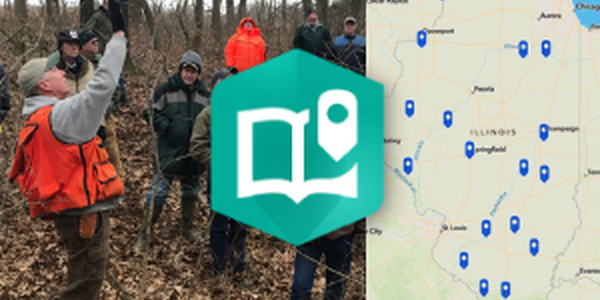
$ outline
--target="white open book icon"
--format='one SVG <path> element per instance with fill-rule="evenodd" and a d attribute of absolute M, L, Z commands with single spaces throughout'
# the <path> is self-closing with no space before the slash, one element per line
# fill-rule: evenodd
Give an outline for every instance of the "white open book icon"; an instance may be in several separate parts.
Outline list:
<path fill-rule="evenodd" d="M 357 162 L 347 173 L 335 178 L 305 180 L 304 168 L 305 164 L 304 129 L 310 118 L 308 109 L 298 113 L 284 108 L 263 108 L 238 112 L 238 124 L 237 128 L 238 138 L 238 198 L 242 198 L 265 194 L 282 194 L 286 195 L 298 204 L 310 194 L 333 194 L 353 198 L 357 197 Z M 357 139 L 357 104 L 356 97 L 350 92 L 343 90 L 331 90 L 324 93 L 319 97 L 318 110 L 318 140 L 320 146 L 333 158 L 338 161 L 356 145 Z M 274 179 L 253 180 L 253 123 L 282 120 L 292 126 L 292 180 Z M 347 116 L 343 122 L 336 124 L 330 121 L 327 115 L 329 108 L 337 104 L 341 105 L 347 110 Z"/>

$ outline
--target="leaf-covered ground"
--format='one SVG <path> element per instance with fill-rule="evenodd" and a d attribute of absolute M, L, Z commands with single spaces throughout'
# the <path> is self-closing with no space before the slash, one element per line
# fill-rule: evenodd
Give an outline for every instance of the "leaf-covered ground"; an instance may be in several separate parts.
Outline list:
<path fill-rule="evenodd" d="M 293 275 L 294 247 L 254 229 L 250 229 L 247 242 L 247 268 L 244 275 L 253 282 L 250 288 L 242 288 L 236 285 L 230 277 L 219 281 L 214 278 L 210 269 L 211 257 L 208 242 L 209 205 L 204 200 L 199 204 L 196 213 L 196 225 L 206 238 L 202 244 L 190 244 L 179 235 L 180 210 L 176 182 L 161 217 L 155 227 L 154 243 L 147 253 L 133 253 L 131 248 L 137 237 L 142 211 L 142 203 L 151 183 L 154 152 L 152 134 L 141 116 L 153 87 L 166 79 L 165 73 L 173 73 L 181 56 L 186 50 L 183 43 L 176 43 L 165 34 L 163 49 L 152 51 L 146 34 L 141 30 L 132 32 L 130 54 L 137 72 L 127 76 L 128 99 L 136 106 L 123 109 L 118 116 L 118 134 L 122 160 L 127 173 L 124 177 L 127 200 L 116 207 L 111 213 L 110 266 L 101 299 L 139 299 L 141 282 L 146 275 L 146 299 L 287 299 Z M 36 49 L 24 57 L 8 52 L 0 53 L 0 61 L 9 72 L 13 107 L 4 125 L 4 134 L 0 135 L 0 242 L 1 252 L 0 299 L 54 299 L 65 284 L 66 276 L 66 253 L 59 241 L 52 222 L 32 221 L 27 214 L 27 204 L 20 196 L 16 187 L 7 181 L 16 136 L 21 126 L 20 112 L 23 98 L 15 85 L 18 69 L 29 58 L 47 55 L 53 50 L 53 37 L 45 37 L 35 46 L 37 23 L 31 23 L 31 37 L 26 44 Z M 353 242 L 354 255 L 346 299 L 355 300 L 364 299 L 364 235 L 357 235 Z M 207 47 L 205 52 L 199 50 L 205 67 L 201 79 L 208 80 L 213 72 L 225 65 L 220 51 Z M 325 285 L 324 268 L 318 267 L 312 299 L 321 299 Z M 142 267 L 147 254 L 147 268 Z"/>

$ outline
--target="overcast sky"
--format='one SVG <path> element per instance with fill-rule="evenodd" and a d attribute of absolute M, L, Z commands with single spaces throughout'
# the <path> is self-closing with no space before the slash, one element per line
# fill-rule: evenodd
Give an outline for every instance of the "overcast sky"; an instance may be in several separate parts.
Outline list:
<path fill-rule="evenodd" d="M 151 6 L 153 2 L 164 2 L 166 7 L 174 7 L 177 2 L 181 1 L 183 0 L 148 0 L 148 1 Z M 79 0 L 60 0 L 61 4 L 63 1 L 67 3 L 67 5 L 71 6 L 75 6 L 79 5 L 80 1 Z M 28 5 L 40 5 L 40 2 L 45 2 L 45 0 L 27 0 Z M 94 0 L 97 5 L 96 6 L 100 4 L 101 0 Z M 248 4 L 254 2 L 254 0 L 248 0 Z M 210 1 L 205 1 L 205 5 Z M 238 1 L 239 0 L 235 0 L 236 5 Z M 225 2 L 226 1 L 222 1 L 223 6 Z M 195 0 L 189 0 L 188 1 L 192 2 Z"/>

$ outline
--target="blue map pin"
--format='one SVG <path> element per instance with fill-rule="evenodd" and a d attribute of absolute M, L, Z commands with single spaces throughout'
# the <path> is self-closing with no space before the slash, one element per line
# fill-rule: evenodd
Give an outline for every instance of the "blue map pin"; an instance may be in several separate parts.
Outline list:
<path fill-rule="evenodd" d="M 446 128 L 450 128 L 452 126 L 453 122 L 453 115 L 451 111 L 449 110 L 448 110 L 444 112 L 443 121 Z"/>
<path fill-rule="evenodd" d="M 421 30 L 417 32 L 417 43 L 420 48 L 423 48 L 427 43 L 427 33 L 425 30 Z"/>
<path fill-rule="evenodd" d="M 459 258 L 459 262 L 460 266 L 462 269 L 466 269 L 468 267 L 469 263 L 469 257 L 468 253 L 463 251 L 463 252 L 460 253 Z"/>
<path fill-rule="evenodd" d="M 413 162 L 412 158 L 408 157 L 407 156 L 404 160 L 404 170 L 407 175 L 410 175 L 413 169 Z"/>
<path fill-rule="evenodd" d="M 510 219 L 510 230 L 515 234 L 519 231 L 520 227 L 520 218 L 517 216 L 512 216 Z"/>
<path fill-rule="evenodd" d="M 409 100 L 406 101 L 405 105 L 405 109 L 406 115 L 410 118 L 414 115 L 415 109 L 415 105 L 414 101 L 409 99 Z"/>
<path fill-rule="evenodd" d="M 541 51 L 543 55 L 543 56 L 547 58 L 551 53 L 551 42 L 548 40 L 543 40 L 541 46 L 542 46 L 542 50 Z"/>
<path fill-rule="evenodd" d="M 523 177 L 527 175 L 528 173 L 529 168 L 529 164 L 527 159 L 521 159 L 519 163 L 519 171 L 520 173 Z"/>
<path fill-rule="evenodd" d="M 467 141 L 465 144 L 465 153 L 468 159 L 470 159 L 474 156 L 475 152 L 475 146 L 473 142 L 471 141 Z"/>
<path fill-rule="evenodd" d="M 530 253 L 535 257 L 539 252 L 539 240 L 535 238 L 532 238 L 530 241 Z"/>
<path fill-rule="evenodd" d="M 541 140 L 545 142 L 548 138 L 549 134 L 549 126 L 546 124 L 544 123 L 539 126 L 539 133 Z"/>
<path fill-rule="evenodd" d="M 519 50 L 519 55 L 523 58 L 525 58 L 528 54 L 529 47 L 528 46 L 528 42 L 524 40 L 520 41 L 518 46 Z"/>
<path fill-rule="evenodd" d="M 479 287 L 480 294 L 484 297 L 488 294 L 489 290 L 489 284 L 488 280 L 484 278 L 480 280 Z"/>
<path fill-rule="evenodd" d="M 550 170 L 548 166 L 546 165 L 542 165 L 540 168 L 540 179 L 541 179 L 543 183 L 545 183 L 549 180 L 550 176 Z"/>
<path fill-rule="evenodd" d="M 511 291 L 511 286 L 509 282 L 507 281 L 505 281 L 501 283 L 501 293 L 502 297 L 506 299 L 509 297 L 510 297 Z"/>
<path fill-rule="evenodd" d="M 491 224 L 490 220 L 486 220 L 488 219 L 482 221 L 481 228 L 483 236 L 487 238 L 491 233 Z"/>

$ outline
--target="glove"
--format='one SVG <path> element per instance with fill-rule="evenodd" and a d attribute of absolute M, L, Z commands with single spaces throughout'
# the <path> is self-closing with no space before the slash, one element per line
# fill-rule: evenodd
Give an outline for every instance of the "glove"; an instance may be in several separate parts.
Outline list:
<path fill-rule="evenodd" d="M 109 0 L 108 2 L 109 6 L 109 10 L 112 26 L 113 33 L 120 31 L 126 32 L 125 28 L 126 28 L 119 2 L 115 0 Z"/>

